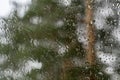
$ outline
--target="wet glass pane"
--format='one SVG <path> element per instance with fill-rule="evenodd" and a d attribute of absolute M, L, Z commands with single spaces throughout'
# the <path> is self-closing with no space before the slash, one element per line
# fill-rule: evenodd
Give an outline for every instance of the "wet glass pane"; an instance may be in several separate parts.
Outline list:
<path fill-rule="evenodd" d="M 0 0 L 0 80 L 120 80 L 120 22 L 120 0 Z"/>

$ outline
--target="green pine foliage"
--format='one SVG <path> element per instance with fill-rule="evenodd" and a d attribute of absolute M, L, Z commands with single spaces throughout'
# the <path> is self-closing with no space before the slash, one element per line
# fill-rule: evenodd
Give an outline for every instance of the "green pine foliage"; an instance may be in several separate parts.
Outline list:
<path fill-rule="evenodd" d="M 105 73 L 101 71 L 101 66 L 102 65 L 98 64 L 97 63 L 95 67 L 87 68 L 87 63 L 81 67 L 82 66 L 77 67 L 79 66 L 74 65 L 74 62 L 71 62 L 73 66 L 70 66 L 66 69 L 65 69 L 64 73 L 62 72 L 63 68 L 61 67 L 65 65 L 61 64 L 67 59 L 72 61 L 72 59 L 77 57 L 81 60 L 85 58 L 85 54 L 86 54 L 85 50 L 82 46 L 82 43 L 79 43 L 77 39 L 76 30 L 78 21 L 76 16 L 78 13 L 84 16 L 85 12 L 84 0 L 72 0 L 72 4 L 69 6 L 63 6 L 59 4 L 57 0 L 33 0 L 33 4 L 31 5 L 29 10 L 22 19 L 19 18 L 15 12 L 13 17 L 5 20 L 8 25 L 5 25 L 6 29 L 6 35 L 9 36 L 10 41 L 9 44 L 5 45 L 0 44 L 0 52 L 4 54 L 10 55 L 10 59 L 4 66 L 3 64 L 4 67 L 9 65 L 11 62 L 13 67 L 19 68 L 20 67 L 16 64 L 19 64 L 20 61 L 28 58 L 32 58 L 39 61 L 43 64 L 41 69 L 39 70 L 34 70 L 30 73 L 25 76 L 27 78 L 24 80 L 38 80 L 36 77 L 39 74 L 44 78 L 39 80 L 43 80 L 86 80 L 86 77 L 89 77 L 90 71 L 91 71 L 95 74 L 96 80 L 107 80 L 109 75 L 105 75 Z M 43 44 L 46 42 L 46 44 L 49 44 L 49 42 L 54 42 L 50 44 L 52 44 L 56 43 L 60 45 L 62 44 L 68 46 L 68 50 L 64 54 L 66 55 L 60 55 L 57 50 L 58 50 L 58 47 L 54 47 L 58 45 L 56 45 L 52 46 Z M 43 21 L 43 22 L 36 24 L 34 24 L 30 23 L 30 19 L 35 16 L 40 17 L 41 17 Z M 65 23 L 61 27 L 57 27 L 55 24 L 57 20 L 61 20 Z M 38 41 L 38 46 L 34 45 L 34 40 Z M 65 74 L 66 76 L 65 75 L 66 78 L 61 79 L 62 75 L 60 74 Z M 103 74 L 102 75 L 98 73 L 100 72 Z M 113 24 L 114 25 L 112 22 L 111 25 Z M 107 19 L 110 20 L 112 19 Z"/>

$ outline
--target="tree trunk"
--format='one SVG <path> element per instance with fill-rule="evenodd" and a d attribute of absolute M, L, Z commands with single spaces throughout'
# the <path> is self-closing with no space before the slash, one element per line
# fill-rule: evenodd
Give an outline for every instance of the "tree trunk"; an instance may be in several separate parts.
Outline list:
<path fill-rule="evenodd" d="M 92 6 L 93 8 L 92 4 L 92 0 L 86 0 L 85 5 L 86 3 L 86 8 L 85 12 L 86 10 L 85 14 L 86 12 L 85 16 L 86 16 L 85 20 L 86 24 L 87 36 L 87 42 L 88 40 L 87 49 L 87 56 L 86 54 L 87 61 L 89 64 L 90 65 L 94 65 L 95 63 L 95 49 L 94 51 L 95 39 L 94 29 L 93 20 L 93 11 Z"/>
<path fill-rule="evenodd" d="M 93 8 L 93 0 L 85 0 L 85 7 L 86 5 L 85 16 L 86 27 L 87 33 L 87 40 L 88 42 L 86 52 L 87 52 L 86 55 L 87 62 L 89 67 L 92 68 L 93 65 L 94 67 L 95 63 L 95 49 L 94 51 L 95 39 L 94 29 L 93 20 L 93 11 L 94 13 Z M 92 73 L 94 72 L 90 70 L 89 75 L 90 73 L 89 80 L 96 80 L 94 76 L 96 74 Z"/>
<path fill-rule="evenodd" d="M 67 76 L 66 71 L 72 68 L 73 66 L 74 68 L 73 62 L 72 64 L 71 58 L 69 59 L 64 59 L 62 63 L 61 74 L 61 80 L 67 80 Z"/>

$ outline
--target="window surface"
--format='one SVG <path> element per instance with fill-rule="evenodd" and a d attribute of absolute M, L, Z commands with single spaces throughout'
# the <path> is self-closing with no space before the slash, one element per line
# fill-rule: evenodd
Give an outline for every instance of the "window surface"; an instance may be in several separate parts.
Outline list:
<path fill-rule="evenodd" d="M 1 0 L 0 3 L 0 80 L 120 80 L 120 0 Z"/>

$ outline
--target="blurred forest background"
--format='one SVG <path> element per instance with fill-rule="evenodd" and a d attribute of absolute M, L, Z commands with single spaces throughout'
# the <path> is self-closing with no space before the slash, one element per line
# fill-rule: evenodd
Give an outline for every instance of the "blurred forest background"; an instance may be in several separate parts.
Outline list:
<path fill-rule="evenodd" d="M 11 12 L 6 16 L 0 18 L 0 80 L 120 80 L 120 50 L 119 52 L 120 42 L 120 0 L 9 0 L 9 2 L 13 7 Z M 94 50 L 94 56 L 92 60 L 95 64 L 93 66 L 89 61 L 90 59 L 87 60 L 86 56 L 89 55 L 86 49 L 90 41 L 88 37 L 92 35 L 87 33 L 87 31 L 92 31 L 87 28 L 87 24 L 92 25 L 94 34 L 94 45 L 92 46 Z M 90 21 L 86 15 L 90 17 L 91 13 L 92 15 Z M 89 23 L 86 22 L 88 19 Z M 88 5 L 87 2 L 85 2 L 88 1 Z"/>

